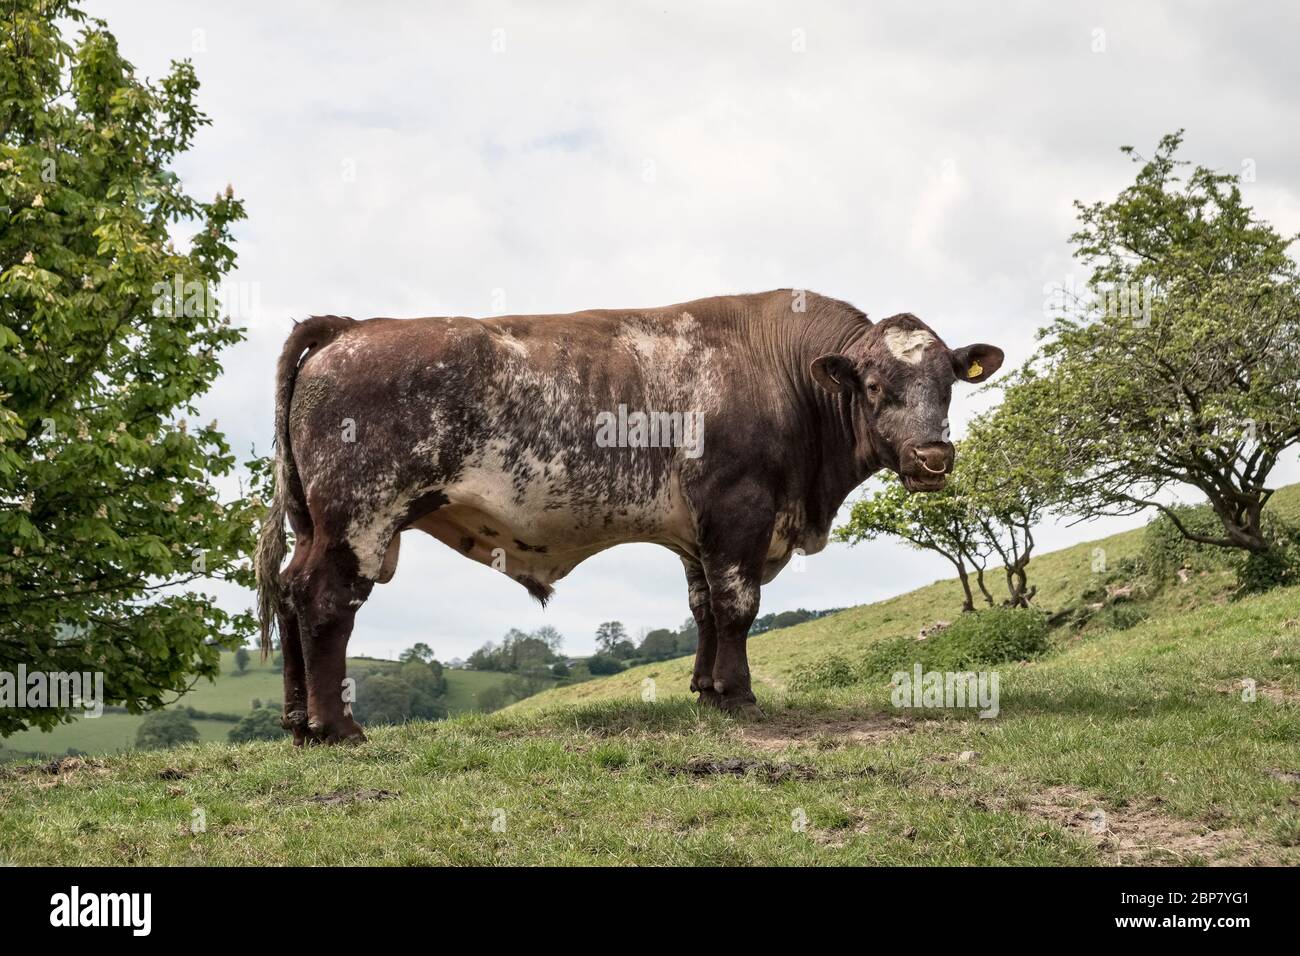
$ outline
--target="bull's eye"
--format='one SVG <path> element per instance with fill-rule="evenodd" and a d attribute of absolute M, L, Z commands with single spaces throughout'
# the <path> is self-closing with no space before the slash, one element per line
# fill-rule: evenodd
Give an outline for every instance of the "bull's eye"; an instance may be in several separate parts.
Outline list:
<path fill-rule="evenodd" d="M 876 381 L 869 381 L 866 385 L 866 390 L 869 395 L 873 397 L 878 397 L 881 392 L 881 386 Z"/>

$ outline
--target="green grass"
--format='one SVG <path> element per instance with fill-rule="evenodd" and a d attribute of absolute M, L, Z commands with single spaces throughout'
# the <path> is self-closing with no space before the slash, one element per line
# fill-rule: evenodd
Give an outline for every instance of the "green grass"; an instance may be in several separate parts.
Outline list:
<path fill-rule="evenodd" d="M 459 670 L 444 670 L 448 685 L 446 701 L 451 717 L 480 710 L 479 695 L 489 688 L 500 686 L 508 682 L 512 675 L 498 672 Z"/>
<path fill-rule="evenodd" d="M 263 662 L 255 650 L 251 655 L 245 672 L 241 674 L 235 664 L 233 652 L 222 653 L 221 676 L 215 681 L 200 680 L 179 702 L 180 706 L 191 706 L 200 711 L 223 713 L 244 713 L 252 709 L 252 700 L 257 699 L 264 703 L 270 701 L 283 701 L 282 676 L 274 670 L 270 660 Z"/>
<path fill-rule="evenodd" d="M 107 864 L 704 864 L 1099 865 L 1136 862 L 1300 864 L 1300 587 L 1228 602 L 1231 581 L 1209 573 L 1151 599 L 1148 619 L 1124 631 L 1057 632 L 1049 652 L 1029 662 L 999 665 L 1001 716 L 983 721 L 969 711 L 896 709 L 880 676 L 830 690 L 790 691 L 792 676 L 832 651 L 860 660 L 870 644 L 952 616 L 957 585 L 947 582 L 751 641 L 756 688 L 767 718 L 741 723 L 698 709 L 685 694 L 689 661 L 670 661 L 550 692 L 499 713 L 375 729 L 365 746 L 294 751 L 288 744 L 198 745 L 170 751 L 66 762 L 59 771 L 0 769 L 0 862 Z M 1110 564 L 1141 545 L 1138 531 L 1034 559 L 1041 602 L 1063 607 L 1089 586 L 1093 547 L 1105 546 Z M 194 809 L 204 810 L 206 830 L 189 832 Z M 654 677 L 657 700 L 642 701 L 645 677 Z M 1237 682 L 1255 680 L 1257 697 L 1246 701 Z M 1279 504 L 1294 506 L 1295 488 Z"/>
<path fill-rule="evenodd" d="M 136 734 L 144 716 L 110 712 L 93 719 L 78 719 L 46 731 L 32 730 L 22 731 L 0 741 L 0 762 L 62 755 L 73 749 L 87 755 L 104 755 L 133 750 Z M 283 699 L 282 678 L 269 661 L 261 662 L 259 654 L 253 653 L 245 671 L 241 673 L 236 665 L 233 652 L 224 652 L 221 661 L 221 674 L 215 681 L 201 680 L 173 706 L 189 706 L 206 713 L 244 714 L 253 709 L 252 701 L 279 702 Z M 447 669 L 445 673 L 448 683 L 447 704 L 451 715 L 456 716 L 480 709 L 479 696 L 487 688 L 504 684 L 512 675 Z M 203 741 L 225 741 L 234 721 L 196 720 L 194 724 Z M 350 672 L 365 666 L 390 666 L 392 662 L 377 662 L 370 659 L 352 659 L 349 664 Z"/>
<path fill-rule="evenodd" d="M 144 719 L 142 715 L 118 713 L 106 713 L 98 718 L 81 718 L 69 723 L 60 725 L 47 732 L 33 730 L 17 733 L 4 741 L 4 747 L 8 751 L 34 755 L 62 755 L 72 748 L 86 754 L 110 754 L 133 749 L 137 730 Z M 193 721 L 202 741 L 226 741 L 228 731 L 234 726 L 234 722 L 204 720 Z"/>

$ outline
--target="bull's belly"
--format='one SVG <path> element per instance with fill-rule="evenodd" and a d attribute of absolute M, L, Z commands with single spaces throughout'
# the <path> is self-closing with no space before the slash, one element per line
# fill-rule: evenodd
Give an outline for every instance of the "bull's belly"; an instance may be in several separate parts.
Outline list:
<path fill-rule="evenodd" d="M 661 544 L 681 553 L 695 553 L 693 525 L 676 481 L 669 492 L 645 503 L 614 502 L 587 504 L 579 511 L 564 504 L 568 497 L 554 489 L 543 495 L 494 494 L 477 483 L 454 484 L 443 490 L 449 503 L 413 522 L 411 528 L 426 532 L 464 556 L 507 575 L 542 600 L 549 595 L 550 588 L 584 560 L 617 544 L 640 542 Z"/>

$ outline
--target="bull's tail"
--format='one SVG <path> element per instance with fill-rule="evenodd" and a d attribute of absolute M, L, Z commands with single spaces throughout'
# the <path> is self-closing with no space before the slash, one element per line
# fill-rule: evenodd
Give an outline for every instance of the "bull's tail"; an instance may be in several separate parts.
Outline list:
<path fill-rule="evenodd" d="M 280 573 L 286 550 L 284 523 L 287 514 L 294 529 L 310 529 L 310 518 L 289 440 L 289 411 L 298 370 L 311 352 L 326 345 L 354 323 L 353 319 L 337 316 L 316 316 L 294 326 L 278 360 L 275 396 L 275 440 L 276 450 L 272 498 L 261 528 L 254 562 L 258 594 L 258 612 L 262 658 L 269 656 L 278 613 L 282 603 Z"/>

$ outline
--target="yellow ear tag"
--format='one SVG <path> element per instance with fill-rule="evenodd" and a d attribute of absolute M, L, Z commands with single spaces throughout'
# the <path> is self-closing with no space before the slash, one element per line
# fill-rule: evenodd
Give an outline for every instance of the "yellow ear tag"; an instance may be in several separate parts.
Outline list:
<path fill-rule="evenodd" d="M 973 361 L 968 371 L 968 377 L 973 379 L 979 376 L 983 371 L 982 367 L 977 362 Z"/>

